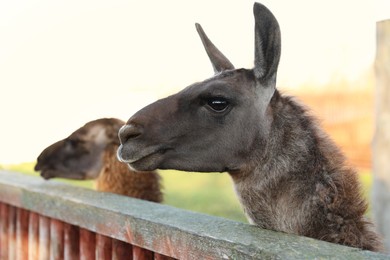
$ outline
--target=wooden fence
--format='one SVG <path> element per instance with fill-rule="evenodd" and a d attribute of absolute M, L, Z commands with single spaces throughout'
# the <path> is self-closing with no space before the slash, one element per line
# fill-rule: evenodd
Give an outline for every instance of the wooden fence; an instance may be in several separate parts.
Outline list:
<path fill-rule="evenodd" d="M 320 259 L 389 259 L 389 256 L 302 237 L 260 229 L 254 226 L 225 219 L 192 212 L 154 203 L 107 193 L 103 193 L 42 179 L 13 172 L 0 171 L 0 259 L 137 259 Z"/>

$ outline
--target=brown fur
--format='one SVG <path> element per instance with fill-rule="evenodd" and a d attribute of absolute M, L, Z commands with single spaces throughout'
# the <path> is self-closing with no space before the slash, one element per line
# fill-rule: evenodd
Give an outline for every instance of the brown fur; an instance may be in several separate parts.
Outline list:
<path fill-rule="evenodd" d="M 103 156 L 103 166 L 101 171 L 95 182 L 96 191 L 110 192 L 118 194 L 141 199 L 156 202 L 162 202 L 163 198 L 163 195 L 161 191 L 160 176 L 154 172 L 141 172 L 131 171 L 127 165 L 118 161 L 116 157 L 116 152 L 119 145 L 111 145 L 105 152 Z"/>

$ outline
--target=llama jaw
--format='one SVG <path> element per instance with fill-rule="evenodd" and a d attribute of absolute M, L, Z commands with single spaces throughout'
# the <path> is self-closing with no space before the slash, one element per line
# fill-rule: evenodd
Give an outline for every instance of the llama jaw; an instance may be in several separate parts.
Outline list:
<path fill-rule="evenodd" d="M 60 178 L 62 177 L 77 180 L 81 180 L 85 179 L 82 177 L 83 175 L 82 173 L 70 172 L 64 172 L 59 170 L 46 168 L 47 169 L 42 169 L 40 174 L 43 179 L 48 180 L 54 178 Z"/>
<path fill-rule="evenodd" d="M 42 178 L 45 178 L 43 179 L 48 180 L 54 177 L 56 175 L 52 173 L 54 172 L 50 170 L 42 170 L 40 174 Z"/>
<path fill-rule="evenodd" d="M 119 146 L 117 152 L 117 156 L 118 160 L 124 163 L 128 164 L 131 169 L 139 171 L 149 171 L 157 169 L 161 161 L 163 160 L 162 155 L 166 153 L 166 152 L 171 149 L 167 148 L 150 147 L 149 149 L 145 149 L 138 153 L 133 153 L 129 156 L 126 152 L 123 144 Z M 127 156 L 129 158 L 123 158 Z"/>

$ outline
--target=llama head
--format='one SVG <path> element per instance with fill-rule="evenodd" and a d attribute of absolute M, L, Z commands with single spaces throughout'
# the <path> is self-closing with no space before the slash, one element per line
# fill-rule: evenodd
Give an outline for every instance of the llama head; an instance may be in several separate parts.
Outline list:
<path fill-rule="evenodd" d="M 280 32 L 278 23 L 272 13 L 263 5 L 255 3 L 254 7 L 255 27 L 255 66 L 253 70 L 241 69 L 235 69 L 231 63 L 214 45 L 207 37 L 200 25 L 196 24 L 198 32 L 216 73 L 213 77 L 198 83 L 193 84 L 176 94 L 160 100 L 142 109 L 129 119 L 126 125 L 122 127 L 119 133 L 121 144 L 118 150 L 118 158 L 136 170 L 172 169 L 192 171 L 213 171 L 217 172 L 228 171 L 232 172 L 239 170 L 246 164 L 251 156 L 261 150 L 269 134 L 271 121 L 269 104 L 275 91 L 276 77 L 280 54 Z"/>
<path fill-rule="evenodd" d="M 119 141 L 117 137 L 117 132 L 119 128 L 124 123 L 116 119 L 99 119 L 94 121 L 89 122 L 74 132 L 68 137 L 55 143 L 44 149 L 37 159 L 37 163 L 35 167 L 35 171 L 40 171 L 43 178 L 48 179 L 56 177 L 71 179 L 94 179 L 98 177 L 102 167 L 102 158 L 104 151 L 108 145 L 113 144 L 119 145 Z"/>

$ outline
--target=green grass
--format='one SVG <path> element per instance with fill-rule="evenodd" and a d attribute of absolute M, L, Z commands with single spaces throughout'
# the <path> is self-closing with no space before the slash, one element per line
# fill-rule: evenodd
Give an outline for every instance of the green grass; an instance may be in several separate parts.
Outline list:
<path fill-rule="evenodd" d="M 362 189 L 363 195 L 367 200 L 369 202 L 371 202 L 371 190 L 373 182 L 372 173 L 368 171 L 361 171 L 363 172 L 359 172 L 359 178 L 362 185 Z M 369 203 L 367 213 L 366 211 L 366 216 L 370 218 L 371 218 L 371 203 Z"/>
<path fill-rule="evenodd" d="M 166 204 L 195 211 L 223 217 L 239 221 L 246 222 L 246 220 L 234 191 L 232 182 L 228 174 L 212 173 L 192 173 L 169 170 L 167 171 L 160 171 L 163 178 L 165 199 Z"/>
<path fill-rule="evenodd" d="M 234 191 L 232 182 L 227 173 L 192 173 L 169 170 L 159 171 L 163 178 L 164 194 L 164 203 L 176 207 L 194 211 L 227 218 L 243 222 L 247 222 Z M 33 169 L 35 163 L 24 163 L 17 165 L 0 165 L 0 169 L 5 169 L 20 172 L 31 175 L 40 176 Z M 372 182 L 372 178 L 370 172 L 361 172 L 359 176 L 362 184 L 364 196 L 370 201 L 370 193 Z M 80 181 L 59 179 L 54 181 L 60 181 L 87 188 L 93 188 L 93 181 Z M 367 215 L 370 216 L 370 209 Z"/>

